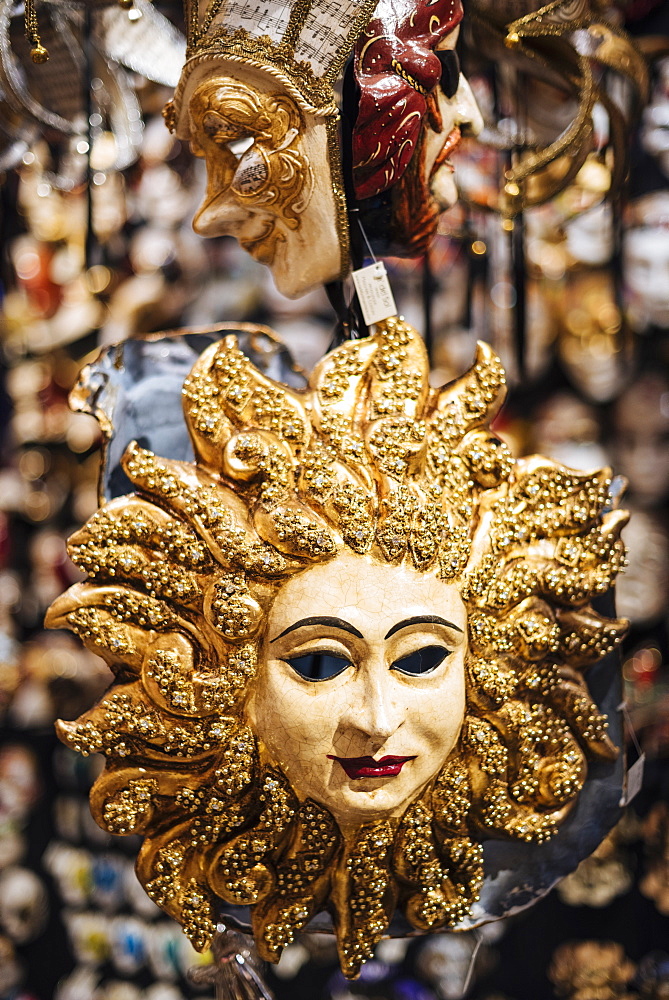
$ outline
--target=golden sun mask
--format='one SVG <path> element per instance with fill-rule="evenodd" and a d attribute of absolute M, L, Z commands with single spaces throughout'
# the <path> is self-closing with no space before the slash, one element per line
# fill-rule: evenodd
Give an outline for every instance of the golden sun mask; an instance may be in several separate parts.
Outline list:
<path fill-rule="evenodd" d="M 580 474 L 538 457 L 516 461 L 490 427 L 505 393 L 502 365 L 484 344 L 469 372 L 441 390 L 430 389 L 424 342 L 406 323 L 391 318 L 366 339 L 346 343 L 321 360 L 303 393 L 272 381 L 250 364 L 231 335 L 203 353 L 184 384 L 183 401 L 197 462 L 172 462 L 131 444 L 123 464 L 136 492 L 108 503 L 70 541 L 70 556 L 89 575 L 54 603 L 48 625 L 70 628 L 111 664 L 117 679 L 100 703 L 74 723 L 59 723 L 60 738 L 79 752 L 104 752 L 108 763 L 90 796 L 95 819 L 111 833 L 143 835 L 137 873 L 152 899 L 181 923 L 196 949 L 209 946 L 222 901 L 251 906 L 257 950 L 270 962 L 319 911 L 332 913 L 344 973 L 354 977 L 398 910 L 420 932 L 454 927 L 469 915 L 483 885 L 482 841 L 499 838 L 537 844 L 552 837 L 575 805 L 591 759 L 611 760 L 616 754 L 582 673 L 618 642 L 626 623 L 597 615 L 590 601 L 608 590 L 625 557 L 619 534 L 627 515 L 610 508 L 608 473 Z"/>

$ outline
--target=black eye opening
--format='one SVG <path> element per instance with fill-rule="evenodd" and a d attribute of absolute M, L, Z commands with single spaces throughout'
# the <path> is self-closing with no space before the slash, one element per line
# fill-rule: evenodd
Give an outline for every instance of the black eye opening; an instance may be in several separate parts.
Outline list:
<path fill-rule="evenodd" d="M 225 143 L 227 148 L 239 161 L 243 156 L 254 144 L 255 140 L 253 136 L 249 135 L 245 135 L 243 136 L 238 136 Z"/>
<path fill-rule="evenodd" d="M 295 672 L 305 679 L 314 682 L 329 680 L 341 673 L 351 665 L 350 661 L 345 658 L 331 653 L 323 652 L 321 653 L 311 653 L 297 657 L 285 658 L 285 662 L 289 664 Z"/>
<path fill-rule="evenodd" d="M 441 646 L 432 645 L 423 647 L 392 663 L 391 668 L 409 676 L 416 676 L 432 672 L 449 656 L 451 651 Z"/>
<path fill-rule="evenodd" d="M 446 98 L 454 98 L 459 86 L 460 71 L 461 73 L 459 58 L 456 51 L 451 49 L 437 50 L 435 52 L 441 63 L 441 73 L 440 86 Z"/>

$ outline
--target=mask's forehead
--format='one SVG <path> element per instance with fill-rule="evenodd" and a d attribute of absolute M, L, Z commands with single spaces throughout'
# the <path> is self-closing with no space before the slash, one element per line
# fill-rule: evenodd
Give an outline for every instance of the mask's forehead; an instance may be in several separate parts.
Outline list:
<path fill-rule="evenodd" d="M 433 624 L 453 625 L 461 633 L 466 629 L 464 605 L 456 587 L 445 583 L 433 572 L 421 572 L 406 564 L 391 565 L 348 551 L 343 551 L 335 559 L 321 563 L 290 579 L 280 590 L 270 612 L 267 632 L 270 639 L 297 621 L 312 617 L 339 618 L 357 629 L 367 641 L 381 641 L 396 633 L 399 625 L 411 622 L 429 625 L 428 618 L 434 619 Z"/>
<path fill-rule="evenodd" d="M 429 55 L 462 20 L 464 12 L 461 0 L 387 0 L 381 0 L 357 44 L 358 51 L 364 55 L 363 51 L 374 38 L 378 43 L 385 42 L 387 47 L 382 47 L 378 51 L 387 55 L 384 62 L 380 62 L 380 54 L 375 63 L 376 72 L 392 70 L 392 58 L 402 57 L 402 66 L 422 84 L 429 84 Z"/>
<path fill-rule="evenodd" d="M 221 32 L 243 31 L 253 38 L 269 38 L 274 44 L 290 46 L 293 50 L 295 63 L 304 62 L 318 75 L 329 74 L 333 63 L 339 59 L 341 49 L 346 50 L 374 9 L 374 1 L 342 0 L 335 4 L 320 0 L 306 4 L 295 0 L 287 3 L 283 0 L 265 0 L 259 3 L 240 3 L 233 0 L 199 0 L 199 3 L 187 2 L 189 10 L 189 46 L 193 48 L 204 44 L 207 39 Z"/>
<path fill-rule="evenodd" d="M 265 0 L 260 3 L 241 3 L 231 0 L 185 0 L 188 35 L 187 58 L 173 100 L 168 107 L 168 117 L 181 131 L 185 92 L 192 72 L 213 59 L 227 60 L 236 64 L 244 78 L 249 70 L 259 69 L 283 86 L 305 112 L 328 118 L 338 115 L 333 87 L 358 36 L 374 11 L 376 0 L 347 0 L 334 4 L 326 0 L 301 1 Z"/>

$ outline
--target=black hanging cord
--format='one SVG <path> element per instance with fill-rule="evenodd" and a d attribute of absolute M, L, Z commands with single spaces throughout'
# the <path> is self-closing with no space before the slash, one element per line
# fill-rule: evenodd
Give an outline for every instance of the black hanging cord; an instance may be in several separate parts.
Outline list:
<path fill-rule="evenodd" d="M 516 297 L 515 307 L 513 311 L 514 321 L 514 333 L 515 355 L 518 376 L 521 380 L 525 376 L 526 362 L 527 328 L 526 291 L 525 226 L 524 214 L 521 210 L 513 221 L 513 229 L 510 234 L 513 283 Z"/>
<path fill-rule="evenodd" d="M 462 228 L 461 245 L 464 249 L 467 266 L 467 282 L 463 323 L 465 330 L 471 330 L 473 318 L 473 304 L 475 273 L 475 256 L 472 250 L 473 234 L 470 205 L 466 202 L 464 220 Z"/>
<path fill-rule="evenodd" d="M 347 340 L 356 339 L 359 335 L 358 328 L 352 325 L 352 313 L 350 305 L 346 301 L 344 290 L 344 284 L 340 279 L 326 284 L 325 289 L 328 299 L 337 317 L 337 322 L 329 348 L 330 351 Z"/>
<path fill-rule="evenodd" d="M 619 189 L 610 198 L 610 204 L 612 216 L 613 242 L 611 265 L 615 303 L 621 319 L 621 326 L 619 346 L 623 348 L 625 337 L 624 320 L 625 312 L 623 262 L 623 255 L 624 215 L 629 197 L 631 177 L 631 172 L 628 168 Z M 628 139 L 627 157 L 631 157 L 631 139 Z M 607 90 L 608 92 L 611 73 L 607 73 Z"/>
<path fill-rule="evenodd" d="M 526 323 L 526 289 L 525 221 L 522 207 L 516 214 L 507 220 L 511 266 L 511 275 L 515 296 L 515 302 L 513 306 L 513 323 L 515 358 L 518 378 L 522 379 L 525 375 L 527 334 Z M 520 71 L 515 70 L 515 106 L 513 110 L 517 133 L 521 132 L 520 116 L 524 113 L 529 98 L 527 78 L 522 75 Z M 527 121 L 524 115 L 522 123 L 522 135 L 517 136 L 520 141 L 514 150 L 507 155 L 507 170 L 511 169 L 514 153 L 519 156 L 527 137 Z"/>
<path fill-rule="evenodd" d="M 358 116 L 359 98 L 359 89 L 355 79 L 353 58 L 350 58 L 346 67 L 342 84 L 342 112 L 341 117 L 342 145 L 342 171 L 346 201 L 349 213 L 349 229 L 351 264 L 354 270 L 361 268 L 364 262 L 367 241 L 360 222 L 353 179 L 353 164 L 352 155 L 354 126 Z"/>
<path fill-rule="evenodd" d="M 369 245 L 359 218 L 359 212 L 356 203 L 353 181 L 352 148 L 352 134 L 358 111 L 359 93 L 353 70 L 353 60 L 349 59 L 344 75 L 342 89 L 341 144 L 342 172 L 346 202 L 348 207 L 348 220 L 351 266 L 355 271 L 363 266 L 365 255 L 365 244 Z M 337 323 L 330 348 L 335 347 L 349 339 L 355 339 L 368 333 L 364 323 L 356 293 L 347 301 L 343 282 L 339 280 L 330 283 L 325 286 L 328 298 L 337 316 Z"/>

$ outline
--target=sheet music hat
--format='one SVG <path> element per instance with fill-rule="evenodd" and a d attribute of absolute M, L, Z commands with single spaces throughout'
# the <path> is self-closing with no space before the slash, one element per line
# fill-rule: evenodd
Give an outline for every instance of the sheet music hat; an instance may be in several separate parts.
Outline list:
<path fill-rule="evenodd" d="M 329 0 L 293 0 L 287 3 L 283 0 L 184 0 L 188 44 L 185 64 L 174 97 L 165 110 L 166 124 L 184 138 L 188 138 L 188 125 L 184 99 L 192 71 L 208 62 L 241 64 L 264 71 L 282 84 L 304 112 L 323 118 L 336 118 L 339 114 L 333 87 L 357 38 L 373 14 L 378 0 L 340 0 L 336 4 Z"/>

